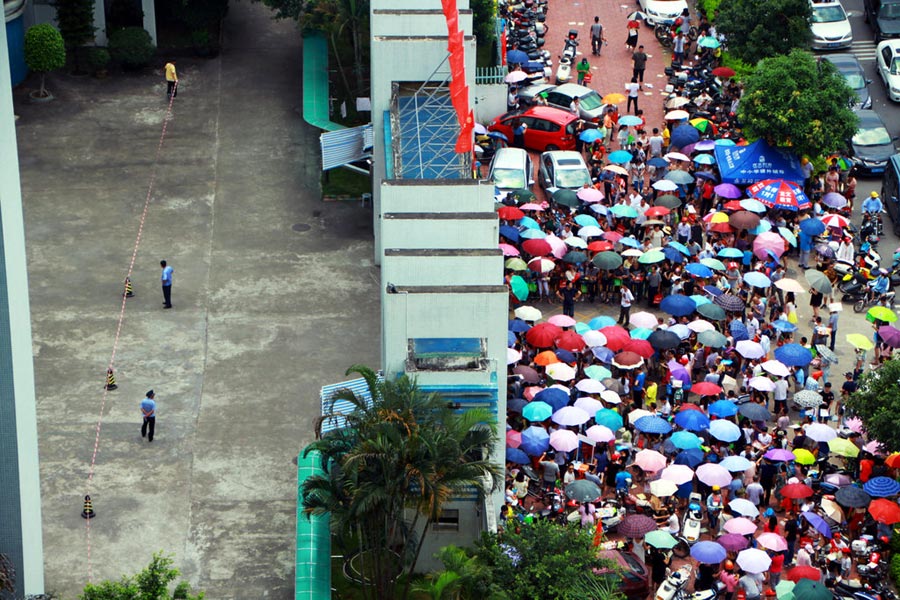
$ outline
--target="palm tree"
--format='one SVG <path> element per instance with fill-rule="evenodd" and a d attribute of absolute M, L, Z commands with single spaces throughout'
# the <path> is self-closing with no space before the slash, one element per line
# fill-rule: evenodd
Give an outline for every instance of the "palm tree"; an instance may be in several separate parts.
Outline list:
<path fill-rule="evenodd" d="M 399 597 L 406 598 L 409 592 L 409 575 L 415 567 L 431 522 L 439 517 L 449 499 L 464 489 L 474 488 L 489 494 L 503 482 L 500 466 L 491 462 L 488 455 L 497 436 L 493 415 L 486 410 L 453 411 L 440 395 L 421 391 L 406 375 L 392 381 L 379 381 L 372 369 L 354 365 L 347 373 L 358 373 L 366 380 L 372 403 L 347 390 L 336 393 L 333 404 L 340 400 L 350 401 L 354 409 L 349 413 L 340 415 L 346 419 L 346 427 L 323 436 L 308 447 L 306 451 L 318 450 L 322 456 L 325 475 L 309 477 L 302 487 L 304 511 L 308 514 L 329 514 L 339 542 L 355 540 L 366 585 L 378 599 L 396 597 L 395 581 L 402 574 L 407 574 L 407 582 Z"/>

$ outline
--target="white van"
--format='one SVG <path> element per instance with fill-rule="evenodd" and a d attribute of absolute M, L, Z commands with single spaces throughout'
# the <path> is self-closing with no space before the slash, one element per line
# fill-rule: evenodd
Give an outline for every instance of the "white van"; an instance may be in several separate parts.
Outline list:
<path fill-rule="evenodd" d="M 533 165 L 529 155 L 524 149 L 507 147 L 497 150 L 491 163 L 489 178 L 501 193 L 517 189 L 528 188 L 534 183 L 533 176 Z"/>

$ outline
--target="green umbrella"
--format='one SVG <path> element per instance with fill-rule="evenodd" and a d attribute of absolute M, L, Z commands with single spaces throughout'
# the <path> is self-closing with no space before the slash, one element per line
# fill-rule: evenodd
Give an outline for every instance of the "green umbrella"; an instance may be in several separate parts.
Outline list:
<path fill-rule="evenodd" d="M 712 36 L 703 36 L 699 38 L 697 43 L 699 47 L 706 48 L 714 49 L 718 48 L 721 44 L 718 39 Z"/>
<path fill-rule="evenodd" d="M 720 348 L 725 346 L 727 342 L 727 338 L 720 332 L 712 330 L 707 330 L 698 334 L 697 339 L 702 345 L 713 348 Z"/>
<path fill-rule="evenodd" d="M 565 254 L 562 260 L 567 263 L 572 264 L 579 264 L 583 263 L 587 261 L 587 256 L 584 252 L 576 251 L 570 251 Z"/>
<path fill-rule="evenodd" d="M 684 171 L 678 170 L 673 170 L 668 173 L 665 178 L 678 184 L 689 184 L 694 182 L 694 177 L 688 173 Z"/>
<path fill-rule="evenodd" d="M 674 209 L 681 206 L 681 201 L 676 195 L 667 194 L 658 197 L 654 203 L 654 205 L 659 206 L 663 206 L 670 209 Z"/>
<path fill-rule="evenodd" d="M 712 269 L 721 271 L 725 271 L 726 268 L 723 262 L 717 259 L 713 258 L 705 258 L 700 260 L 700 263 Z"/>
<path fill-rule="evenodd" d="M 641 256 L 637 259 L 640 264 L 654 264 L 662 261 L 666 259 L 665 255 L 662 251 L 658 250 L 650 250 L 646 252 Z"/>
<path fill-rule="evenodd" d="M 557 203 L 572 208 L 579 206 L 580 203 L 575 191 L 568 189 L 558 189 L 552 193 L 552 198 Z"/>
<path fill-rule="evenodd" d="M 525 271 L 528 269 L 527 264 L 523 259 L 517 257 L 508 259 L 505 263 L 505 269 L 513 271 Z"/>
<path fill-rule="evenodd" d="M 564 491 L 566 496 L 571 499 L 581 503 L 592 502 L 598 499 L 602 493 L 600 489 L 594 482 L 584 479 L 574 481 L 566 486 Z"/>
<path fill-rule="evenodd" d="M 630 206 L 622 204 L 616 204 L 609 209 L 611 213 L 617 216 L 625 218 L 635 218 L 639 215 L 636 209 Z"/>
<path fill-rule="evenodd" d="M 827 276 L 823 272 L 816 269 L 807 269 L 805 272 L 805 277 L 812 288 L 827 296 L 832 294 L 833 292 L 831 284 Z"/>
<path fill-rule="evenodd" d="M 649 545 L 656 548 L 669 549 L 673 548 L 678 544 L 678 540 L 675 538 L 666 530 L 659 529 L 648 533 L 644 537 L 644 541 Z"/>
<path fill-rule="evenodd" d="M 508 196 L 514 199 L 518 203 L 525 203 L 533 201 L 535 197 L 534 193 L 528 189 L 522 188 L 520 189 L 515 189 L 509 192 Z"/>
<path fill-rule="evenodd" d="M 776 596 L 778 600 L 795 600 L 792 591 L 797 584 L 787 579 L 781 579 L 775 588 Z"/>
<path fill-rule="evenodd" d="M 528 285 L 522 277 L 518 275 L 515 275 L 510 278 L 510 285 L 513 295 L 519 300 L 524 302 L 528 298 L 529 292 Z"/>
<path fill-rule="evenodd" d="M 866 315 L 866 319 L 871 322 L 877 321 L 888 322 L 893 322 L 897 320 L 897 315 L 887 307 L 878 305 L 879 306 L 874 306 L 869 309 Z"/>
<path fill-rule="evenodd" d="M 589 378 L 600 381 L 606 378 L 611 377 L 611 371 L 607 368 L 600 365 L 591 365 L 586 368 L 584 372 Z"/>
<path fill-rule="evenodd" d="M 717 305 L 710 303 L 696 307 L 697 312 L 706 318 L 717 321 L 725 320 L 726 315 L 724 309 Z"/>
<path fill-rule="evenodd" d="M 833 596 L 832 592 L 826 588 L 824 583 L 819 581 L 815 581 L 808 579 L 801 579 L 791 591 L 795 600 L 832 600 Z"/>
<path fill-rule="evenodd" d="M 592 262 L 599 268 L 603 270 L 614 270 L 623 264 L 623 258 L 617 253 L 610 251 L 605 251 L 599 253 L 593 257 Z"/>

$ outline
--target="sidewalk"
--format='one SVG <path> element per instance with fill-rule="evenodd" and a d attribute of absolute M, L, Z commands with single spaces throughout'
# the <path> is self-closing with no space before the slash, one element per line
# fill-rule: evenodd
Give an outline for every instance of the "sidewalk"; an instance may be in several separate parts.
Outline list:
<path fill-rule="evenodd" d="M 293 598 L 297 453 L 312 440 L 320 385 L 343 380 L 346 368 L 355 363 L 379 367 L 378 269 L 374 269 L 370 211 L 354 203 L 321 203 L 319 192 L 318 132 L 301 121 L 301 38 L 294 23 L 273 21 L 264 6 L 244 1 L 230 5 L 222 54 L 216 60 L 178 59 L 180 84 L 133 276 L 136 297 L 129 299 L 116 361 L 117 390 L 108 393 L 91 496 L 98 516 L 91 523 L 90 551 L 81 511 L 106 369 L 113 346 L 123 279 L 132 254 L 166 106 L 160 56 L 154 72 L 119 75 L 103 80 L 56 75 L 47 80 L 58 100 L 42 106 L 26 103 L 27 89 L 16 89 L 19 146 L 26 222 L 40 440 L 47 589 L 64 598 L 76 598 L 87 579 L 89 551 L 95 581 L 137 571 L 147 565 L 154 550 L 172 552 L 186 579 L 215 599 Z M 138 404 L 148 389 L 155 389 L 159 413 L 153 444 L 141 440 Z M 173 310 L 162 310 L 159 259 L 174 267 Z"/>

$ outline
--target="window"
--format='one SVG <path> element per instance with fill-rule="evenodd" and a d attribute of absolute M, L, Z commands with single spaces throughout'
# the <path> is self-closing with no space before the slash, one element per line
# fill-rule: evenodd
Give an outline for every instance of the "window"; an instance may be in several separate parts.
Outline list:
<path fill-rule="evenodd" d="M 479 338 L 417 338 L 408 340 L 408 348 L 407 371 L 445 371 L 484 370 L 487 366 L 486 355 L 486 340 Z"/>
<path fill-rule="evenodd" d="M 433 521 L 432 526 L 432 531 L 459 531 L 459 510 L 455 509 L 444 509 L 438 518 Z"/>

